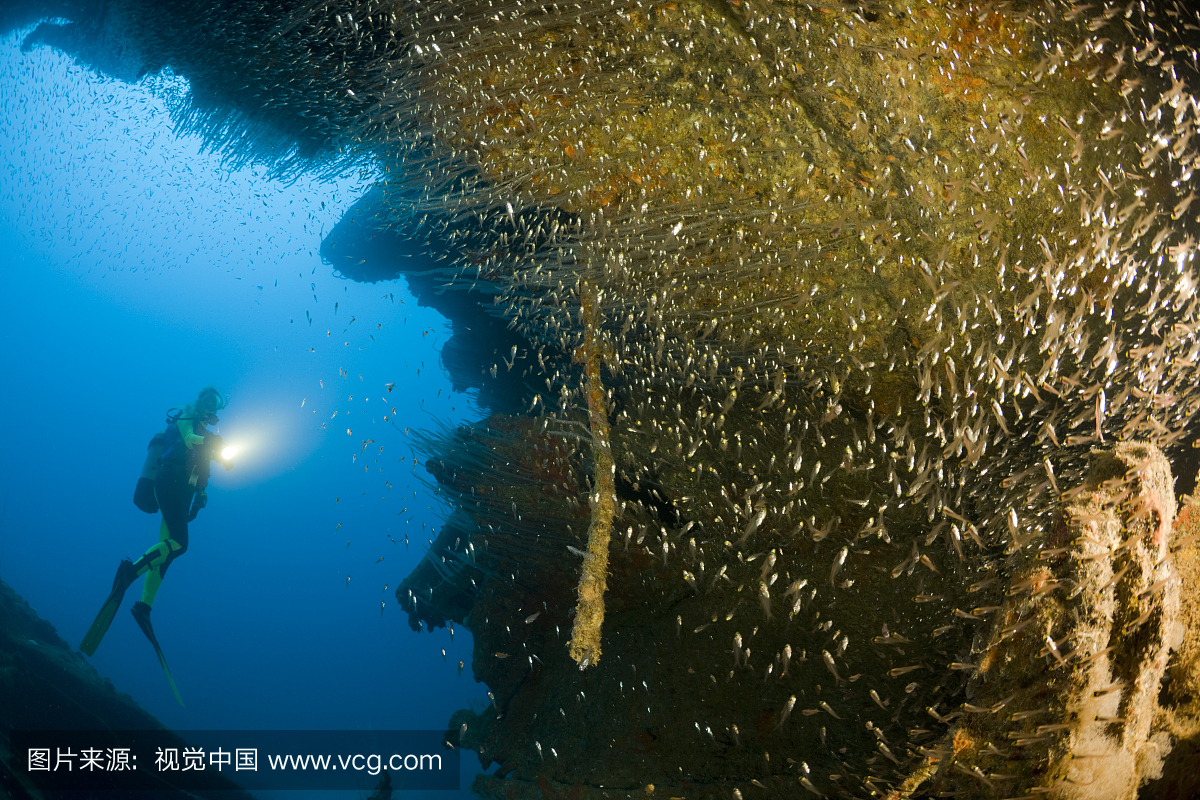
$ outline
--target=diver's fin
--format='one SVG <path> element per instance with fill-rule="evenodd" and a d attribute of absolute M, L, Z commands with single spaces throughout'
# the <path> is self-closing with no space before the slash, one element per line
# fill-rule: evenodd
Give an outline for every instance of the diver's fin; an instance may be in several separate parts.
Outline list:
<path fill-rule="evenodd" d="M 180 706 L 184 706 L 181 696 L 174 681 L 164 655 L 154 633 L 150 620 L 151 607 L 142 601 L 136 601 L 130 611 L 141 629 L 152 645 L 159 660 L 174 696 Z"/>
<path fill-rule="evenodd" d="M 109 628 L 114 617 L 122 602 L 125 592 L 137 576 L 136 569 L 130 559 L 123 559 L 118 568 L 110 594 L 103 605 L 80 645 L 80 650 L 89 656 L 93 656 Z"/>

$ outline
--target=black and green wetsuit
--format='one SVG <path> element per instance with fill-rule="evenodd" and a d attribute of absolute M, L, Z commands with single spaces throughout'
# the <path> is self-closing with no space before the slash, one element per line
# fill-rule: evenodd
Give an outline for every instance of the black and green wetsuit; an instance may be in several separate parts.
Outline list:
<path fill-rule="evenodd" d="M 186 552 L 188 544 L 188 524 L 205 502 L 210 463 L 221 445 L 220 437 L 207 431 L 201 417 L 186 413 L 170 417 L 153 486 L 156 500 L 162 515 L 158 542 L 153 545 L 134 563 L 125 558 L 119 566 L 110 593 L 79 648 L 89 656 L 95 653 L 123 599 L 126 590 L 138 576 L 145 575 L 142 599 L 133 609 L 139 624 L 159 650 L 149 624 L 149 612 L 167 569 L 174 559 Z"/>
<path fill-rule="evenodd" d="M 151 606 L 167 569 L 173 560 L 186 552 L 188 545 L 188 526 L 192 504 L 197 493 L 204 499 L 217 437 L 206 430 L 203 420 L 182 413 L 168 426 L 154 490 L 162 515 L 158 542 L 147 549 L 135 564 L 137 576 L 144 575 L 142 602 Z"/>
<path fill-rule="evenodd" d="M 156 504 L 162 515 L 158 542 L 146 550 L 136 563 L 124 558 L 119 565 L 110 592 L 79 647 L 87 655 L 92 656 L 107 632 L 129 586 L 140 576 L 144 576 L 142 599 L 130 609 L 137 623 L 152 645 L 178 703 L 183 703 L 150 621 L 151 607 L 170 564 L 188 549 L 188 524 L 205 504 L 211 459 L 217 458 L 222 444 L 221 437 L 206 430 L 206 422 L 216 423 L 215 411 L 225 406 L 225 400 L 214 387 L 205 387 L 195 403 L 184 411 L 168 415 L 166 431 L 152 440 L 134 495 L 134 503 L 145 512 L 154 513 Z M 153 457 L 161 442 L 161 456 Z M 152 478 L 153 493 L 149 497 Z"/>

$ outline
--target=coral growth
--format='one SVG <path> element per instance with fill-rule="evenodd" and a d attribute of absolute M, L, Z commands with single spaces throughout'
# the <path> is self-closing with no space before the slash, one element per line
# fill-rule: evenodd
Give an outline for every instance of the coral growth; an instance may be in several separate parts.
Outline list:
<path fill-rule="evenodd" d="M 1040 549 L 1017 548 L 1008 559 L 1009 586 L 989 632 L 979 635 L 969 668 L 974 674 L 960 720 L 953 727 L 942 750 L 938 789 L 966 797 L 992 797 L 999 788 L 1013 796 L 1041 788 L 1061 798 L 1125 798 L 1135 795 L 1140 782 L 1161 776 L 1162 759 L 1170 749 L 1170 735 L 1155 726 L 1159 692 L 1170 649 L 1183 641 L 1179 580 L 1169 555 L 1175 506 L 1170 469 L 1160 450 L 1140 443 L 1123 443 L 1110 452 L 1095 451 L 1086 483 L 1065 493 L 1062 522 Z"/>

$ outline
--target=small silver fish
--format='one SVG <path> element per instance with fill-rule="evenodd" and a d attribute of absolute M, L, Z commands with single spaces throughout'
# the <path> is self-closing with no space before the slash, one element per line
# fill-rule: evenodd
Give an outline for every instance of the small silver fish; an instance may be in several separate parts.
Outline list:
<path fill-rule="evenodd" d="M 777 559 L 777 554 L 775 549 L 772 549 L 765 560 L 760 573 L 760 580 L 766 580 L 767 576 L 773 568 Z"/>
<path fill-rule="evenodd" d="M 743 531 L 742 535 L 738 541 L 739 544 L 744 543 L 758 528 L 765 519 L 768 510 L 764 508 L 759 510 L 746 526 Z"/>
<path fill-rule="evenodd" d="M 791 714 L 797 700 L 796 695 L 791 695 L 785 704 L 781 714 L 780 720 L 777 726 L 777 729 L 782 727 Z"/>
<path fill-rule="evenodd" d="M 806 789 L 819 797 L 824 797 L 825 795 L 817 789 L 817 787 L 806 777 L 800 777 L 800 784 Z"/>
<path fill-rule="evenodd" d="M 758 593 L 761 605 L 768 620 L 772 619 L 770 604 L 770 596 L 768 586 L 765 581 L 760 581 Z"/>
<path fill-rule="evenodd" d="M 836 577 L 844 564 L 848 555 L 848 547 L 843 547 L 835 559 L 832 567 L 829 581 L 831 586 L 836 586 L 835 581 Z"/>
<path fill-rule="evenodd" d="M 838 715 L 827 702 L 823 701 L 819 701 L 818 705 L 821 709 L 825 711 L 837 719 L 844 719 Z"/>
<path fill-rule="evenodd" d="M 835 661 L 833 657 L 828 650 L 822 650 L 822 655 L 825 665 L 834 677 L 838 685 L 840 685 L 844 682 L 836 668 Z"/>

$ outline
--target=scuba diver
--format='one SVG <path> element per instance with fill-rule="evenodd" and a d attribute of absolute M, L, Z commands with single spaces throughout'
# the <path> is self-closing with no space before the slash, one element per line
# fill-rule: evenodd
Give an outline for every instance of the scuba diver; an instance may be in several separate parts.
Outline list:
<path fill-rule="evenodd" d="M 187 551 L 188 543 L 188 525 L 206 505 L 210 461 L 217 460 L 230 470 L 232 463 L 223 451 L 224 443 L 220 436 L 206 429 L 219 423 L 216 412 L 226 407 L 227 401 L 216 388 L 209 386 L 201 390 L 196 400 L 183 409 L 169 409 L 166 431 L 155 435 L 148 446 L 146 460 L 134 494 L 134 504 L 147 513 L 163 513 L 158 542 L 150 547 L 136 562 L 124 558 L 118 567 L 111 591 L 79 648 L 91 657 L 106 633 L 130 585 L 140 576 L 145 575 L 141 600 L 134 603 L 131 612 L 141 629 L 153 646 L 179 705 L 183 704 L 150 622 L 151 607 L 167 570 L 172 562 Z"/>

